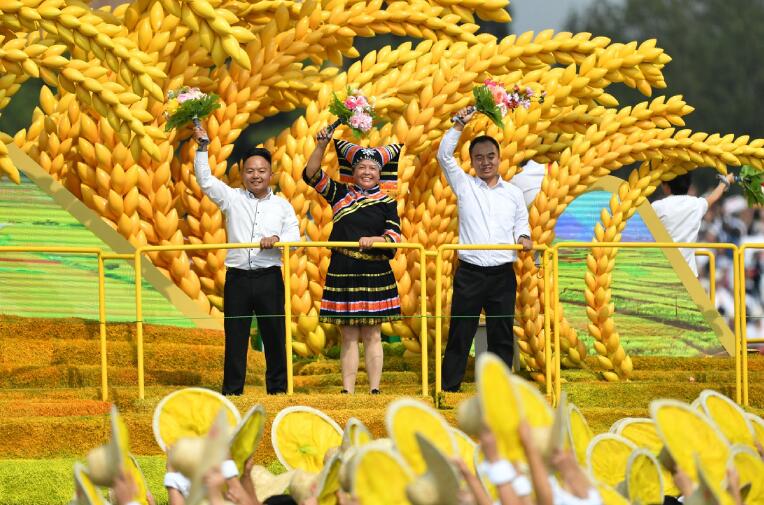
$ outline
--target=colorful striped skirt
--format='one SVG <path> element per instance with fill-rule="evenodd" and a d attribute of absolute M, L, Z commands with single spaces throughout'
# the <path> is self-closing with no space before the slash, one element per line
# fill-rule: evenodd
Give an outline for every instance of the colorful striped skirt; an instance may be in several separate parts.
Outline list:
<path fill-rule="evenodd" d="M 381 255 L 376 252 L 368 253 L 362 251 L 346 249 L 333 249 L 324 287 L 319 318 L 321 322 L 342 325 L 376 325 L 389 321 L 400 319 L 400 300 L 396 282 L 387 257 Z"/>

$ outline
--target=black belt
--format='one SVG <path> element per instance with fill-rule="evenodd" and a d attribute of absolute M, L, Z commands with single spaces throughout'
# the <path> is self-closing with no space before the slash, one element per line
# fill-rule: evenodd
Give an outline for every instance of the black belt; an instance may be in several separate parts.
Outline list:
<path fill-rule="evenodd" d="M 509 272 L 513 272 L 513 262 L 503 264 L 494 266 L 481 266 L 470 263 L 463 260 L 459 260 L 459 268 L 463 268 L 467 270 L 478 272 L 486 274 L 497 274 Z"/>
<path fill-rule="evenodd" d="M 243 277 L 256 277 L 275 271 L 281 272 L 281 266 L 272 266 L 270 267 L 259 268 L 253 269 L 242 269 L 231 267 L 227 267 L 227 274 L 230 274 Z"/>

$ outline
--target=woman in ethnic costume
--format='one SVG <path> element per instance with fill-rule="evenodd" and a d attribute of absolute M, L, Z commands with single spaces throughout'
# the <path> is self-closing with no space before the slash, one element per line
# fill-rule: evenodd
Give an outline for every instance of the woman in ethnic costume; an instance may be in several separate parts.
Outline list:
<path fill-rule="evenodd" d="M 363 343 L 370 390 L 371 394 L 379 394 L 383 360 L 380 325 L 384 322 L 400 319 L 400 302 L 396 281 L 388 261 L 395 255 L 395 250 L 371 248 L 374 243 L 401 241 L 400 224 L 396 201 L 381 190 L 380 183 L 394 184 L 397 178 L 397 162 L 402 146 L 397 144 L 376 148 L 366 148 L 340 140 L 334 140 L 340 167 L 341 183 L 331 179 L 320 167 L 327 146 L 334 130 L 326 127 L 317 135 L 317 144 L 307 163 L 303 177 L 333 208 L 333 226 L 329 240 L 359 242 L 359 249 L 333 248 L 324 288 L 319 318 L 321 322 L 339 325 L 342 337 L 341 348 L 341 363 L 344 393 L 353 393 L 359 364 L 359 338 Z"/>

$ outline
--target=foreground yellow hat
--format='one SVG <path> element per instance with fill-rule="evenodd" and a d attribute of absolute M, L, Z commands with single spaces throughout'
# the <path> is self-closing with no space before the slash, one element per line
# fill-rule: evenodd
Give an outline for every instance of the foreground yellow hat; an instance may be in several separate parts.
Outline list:
<path fill-rule="evenodd" d="M 617 490 L 610 486 L 601 482 L 597 482 L 595 486 L 601 497 L 604 505 L 630 505 L 629 500 L 619 493 Z"/>
<path fill-rule="evenodd" d="M 647 505 L 662 504 L 664 500 L 664 481 L 661 466 L 655 456 L 648 449 L 638 448 L 632 452 L 627 463 L 625 479 L 625 490 L 627 498 L 635 505 Z"/>
<path fill-rule="evenodd" d="M 735 403 L 730 399 L 723 395 L 713 390 L 703 390 L 699 396 L 701 406 L 705 414 L 726 438 L 730 444 L 734 444 L 738 443 L 754 447 L 754 437 L 753 428 L 745 412 Z"/>
<path fill-rule="evenodd" d="M 617 485 L 624 480 L 630 455 L 638 448 L 633 443 L 621 436 L 610 433 L 604 433 L 596 436 L 592 439 L 587 450 L 587 467 L 596 480 L 612 487 Z"/>
<path fill-rule="evenodd" d="M 496 436 L 499 452 L 503 458 L 513 461 L 525 461 L 525 455 L 519 440 L 518 429 L 519 422 L 522 416 L 522 403 L 517 399 L 511 379 L 511 372 L 505 363 L 493 353 L 484 353 L 478 356 L 476 366 L 476 380 L 481 409 L 484 421 Z"/>
<path fill-rule="evenodd" d="M 456 455 L 460 457 L 465 462 L 472 473 L 476 473 L 474 457 L 478 444 L 471 439 L 468 435 L 456 428 L 451 427 L 450 430 L 456 445 Z"/>
<path fill-rule="evenodd" d="M 751 423 L 754 435 L 755 441 L 762 445 L 764 448 L 764 419 L 752 413 L 747 413 L 746 416 Z"/>
<path fill-rule="evenodd" d="M 712 476 L 708 467 L 704 465 L 699 455 L 696 453 L 693 459 L 695 464 L 696 469 L 694 473 L 697 475 L 698 485 L 690 496 L 685 497 L 684 502 L 685 505 L 732 505 L 734 501 L 730 495 L 723 488 L 722 484 L 726 479 L 717 479 Z"/>
<path fill-rule="evenodd" d="M 651 416 L 656 424 L 657 430 L 663 441 L 666 449 L 678 467 L 682 469 L 694 482 L 698 483 L 697 466 L 694 459 L 697 454 L 703 466 L 709 472 L 709 476 L 712 480 L 720 482 L 724 479 L 729 452 L 729 447 L 724 437 L 706 416 L 694 409 L 688 404 L 674 400 L 657 400 L 650 403 Z"/>
<path fill-rule="evenodd" d="M 731 448 L 728 467 L 734 467 L 737 471 L 741 488 L 747 490 L 744 496 L 744 502 L 752 504 L 764 504 L 764 462 L 756 451 L 746 446 L 738 445 Z"/>
<path fill-rule="evenodd" d="M 657 457 L 663 448 L 663 444 L 654 421 L 649 418 L 624 418 L 615 422 L 611 427 L 610 431 L 614 433 L 622 436 L 633 442 L 637 447 L 646 449 Z M 662 476 L 664 491 L 664 495 L 675 496 L 679 496 L 680 492 L 674 483 L 671 473 L 659 462 Z"/>
<path fill-rule="evenodd" d="M 398 505 L 407 503 L 406 486 L 414 480 L 414 474 L 402 457 L 392 450 L 374 442 L 359 448 L 357 453 L 353 459 L 351 474 L 351 493 L 356 496 L 362 497 L 363 505 Z"/>
<path fill-rule="evenodd" d="M 404 398 L 393 401 L 388 407 L 385 418 L 388 435 L 393 441 L 397 450 L 407 462 L 416 475 L 421 475 L 428 469 L 416 439 L 416 434 L 421 433 L 441 451 L 449 457 L 456 454 L 456 446 L 451 432 L 451 428 L 441 414 L 431 407 L 420 401 Z"/>
<path fill-rule="evenodd" d="M 347 422 L 343 434 L 341 448 L 343 451 L 352 446 L 359 447 L 373 440 L 373 437 L 368 429 L 362 421 L 356 418 L 352 417 Z"/>
<path fill-rule="evenodd" d="M 95 486 L 111 487 L 121 471 L 131 476 L 136 488 L 136 495 L 132 500 L 141 504 L 146 504 L 147 485 L 138 465 L 129 453 L 129 437 L 127 429 L 117 410 L 116 406 L 112 406 L 110 416 L 110 422 L 112 434 L 110 441 L 106 444 L 91 450 L 87 456 L 88 472 L 89 481 Z"/>
<path fill-rule="evenodd" d="M 335 505 L 337 502 L 337 493 L 341 488 L 339 475 L 342 463 L 342 458 L 340 452 L 334 454 L 324 466 L 318 478 L 318 489 L 316 494 L 319 505 Z"/>
<path fill-rule="evenodd" d="M 107 505 L 107 502 L 96 486 L 90 479 L 84 466 L 77 461 L 74 465 L 75 497 L 75 503 L 78 505 Z"/>
<path fill-rule="evenodd" d="M 233 434 L 230 446 L 230 452 L 231 458 L 236 464 L 240 474 L 243 474 L 246 461 L 255 451 L 261 440 L 265 424 L 266 415 L 264 407 L 258 404 L 250 409 L 236 427 Z"/>
<path fill-rule="evenodd" d="M 271 429 L 271 439 L 274 450 L 278 459 L 288 470 L 299 469 L 317 474 L 324 466 L 324 456 L 329 449 L 341 446 L 343 434 L 342 430 L 336 422 L 324 413 L 314 408 L 303 406 L 291 406 L 280 411 L 274 420 Z"/>
<path fill-rule="evenodd" d="M 266 468 L 259 465 L 253 467 L 250 475 L 254 485 L 257 499 L 261 503 L 271 496 L 283 494 L 287 491 L 294 471 L 289 471 L 276 475 L 272 473 Z"/>
<path fill-rule="evenodd" d="M 164 452 L 177 440 L 184 437 L 198 437 L 206 435 L 222 408 L 225 410 L 229 426 L 234 427 L 240 422 L 240 415 L 237 408 L 227 399 L 218 393 L 208 389 L 200 388 L 185 388 L 173 392 L 164 397 L 155 408 L 152 425 L 155 440 Z"/>
<path fill-rule="evenodd" d="M 415 433 L 416 440 L 428 470 L 407 486 L 406 494 L 413 505 L 458 505 L 461 478 L 442 452 L 433 443 L 420 433 Z"/>
<path fill-rule="evenodd" d="M 189 494 L 185 501 L 185 505 L 197 505 L 203 501 L 207 495 L 207 490 L 203 482 L 205 474 L 212 469 L 221 465 L 227 456 L 231 438 L 231 428 L 228 418 L 228 412 L 223 408 L 219 412 L 201 444 L 199 457 L 193 463 L 184 475 L 190 480 L 191 484 Z M 172 448 L 167 461 L 173 461 L 173 450 Z"/>
<path fill-rule="evenodd" d="M 573 403 L 568 403 L 568 429 L 567 429 L 571 447 L 572 447 L 579 465 L 583 466 L 587 466 L 587 451 L 589 444 L 593 437 L 593 434 L 584 415 L 581 412 Z"/>

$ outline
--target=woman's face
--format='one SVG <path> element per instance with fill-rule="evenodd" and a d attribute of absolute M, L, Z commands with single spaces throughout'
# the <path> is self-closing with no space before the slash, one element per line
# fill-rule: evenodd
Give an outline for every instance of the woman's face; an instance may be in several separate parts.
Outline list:
<path fill-rule="evenodd" d="M 361 160 L 353 167 L 353 176 L 355 184 L 365 190 L 369 190 L 379 184 L 380 176 L 380 167 L 376 162 L 369 160 Z"/>

